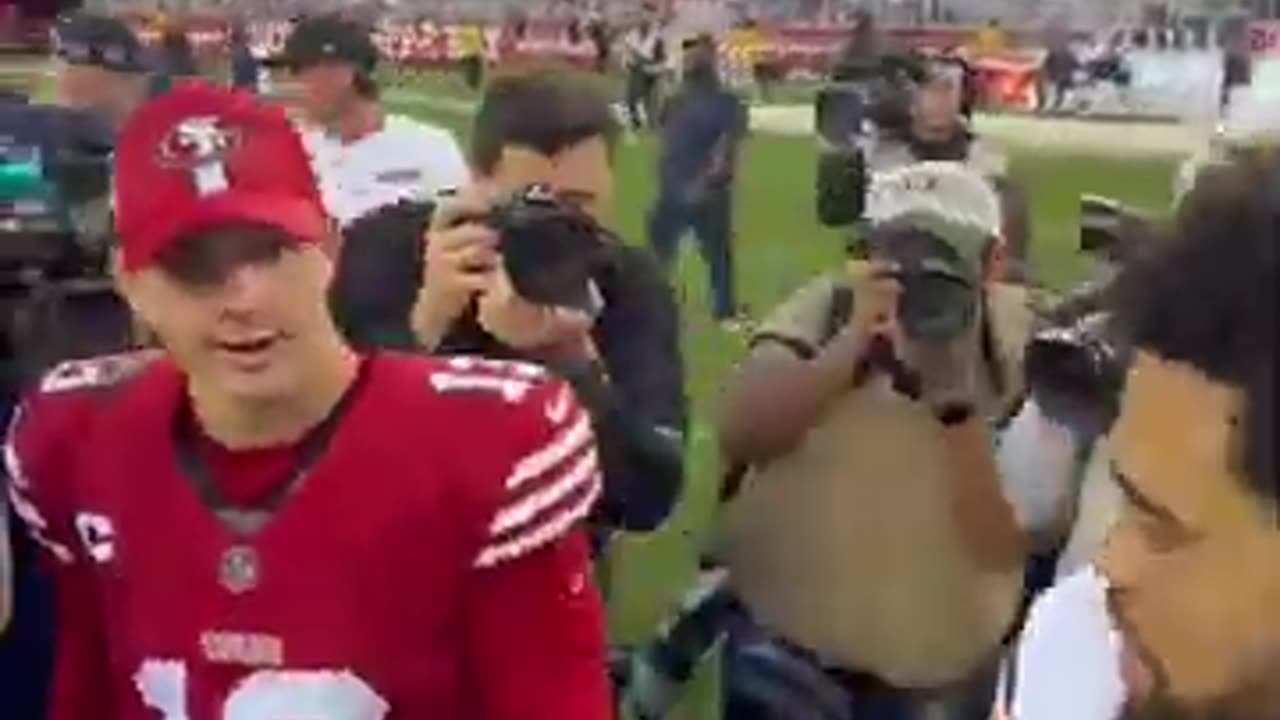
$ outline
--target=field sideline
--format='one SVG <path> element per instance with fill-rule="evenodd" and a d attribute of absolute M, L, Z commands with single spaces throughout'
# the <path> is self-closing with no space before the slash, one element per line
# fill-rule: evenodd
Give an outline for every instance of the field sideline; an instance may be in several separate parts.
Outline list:
<path fill-rule="evenodd" d="M 621 542 L 609 581 L 613 631 L 621 641 L 637 641 L 653 633 L 693 575 L 697 550 L 715 518 L 718 474 L 712 422 L 719 385 L 743 350 L 743 339 L 721 331 L 709 318 L 704 267 L 690 244 L 686 246 L 675 282 L 682 306 L 683 342 L 693 419 L 687 489 L 679 510 L 659 534 Z M 811 275 L 840 262 L 842 242 L 838 233 L 818 226 L 813 216 L 814 146 L 807 135 L 754 132 L 744 148 L 736 191 L 736 274 L 740 295 L 754 315 L 761 315 Z M 1095 154 L 1031 149 L 1024 144 L 1011 148 L 1011 172 L 1030 189 L 1034 219 L 1033 266 L 1038 281 L 1058 289 L 1077 279 L 1085 266 L 1076 252 L 1078 196 L 1085 191 L 1110 195 L 1140 207 L 1157 210 L 1168 206 L 1177 155 L 1154 152 Z M 653 138 L 642 136 L 619 146 L 616 158 L 617 180 L 614 214 L 617 229 L 631 242 L 644 242 L 644 217 L 654 195 Z M 466 142 L 467 103 L 452 93 L 433 94 L 439 101 L 424 103 L 393 89 L 386 98 L 395 110 L 452 128 Z M 708 674 L 695 686 L 679 718 L 713 718 L 714 680 Z M 1125 137 L 1110 139 L 1123 146 Z"/>

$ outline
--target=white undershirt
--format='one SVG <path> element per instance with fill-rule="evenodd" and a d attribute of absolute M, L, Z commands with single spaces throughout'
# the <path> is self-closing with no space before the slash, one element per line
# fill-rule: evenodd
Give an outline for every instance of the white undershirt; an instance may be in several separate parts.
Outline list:
<path fill-rule="evenodd" d="M 1091 566 L 1087 566 L 1047 591 L 1034 603 L 1020 641 L 1016 657 L 1017 677 L 1011 716 L 1013 720 L 1112 720 L 1119 716 L 1125 696 L 1119 661 L 1119 637 L 1115 631 L 1106 606 L 1106 580 Z"/>
<path fill-rule="evenodd" d="M 316 173 L 327 209 L 343 225 L 379 207 L 405 199 L 418 200 L 431 198 L 443 190 L 459 188 L 469 182 L 470 173 L 461 149 L 453 135 L 448 130 L 398 115 L 388 115 L 379 131 L 348 143 L 322 129 L 304 127 L 302 134 Z"/>

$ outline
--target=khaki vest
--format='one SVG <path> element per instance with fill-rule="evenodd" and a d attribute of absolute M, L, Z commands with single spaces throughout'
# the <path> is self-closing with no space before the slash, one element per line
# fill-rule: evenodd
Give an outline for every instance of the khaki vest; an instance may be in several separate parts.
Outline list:
<path fill-rule="evenodd" d="M 871 383 L 839 400 L 791 453 L 749 473 L 740 492 L 726 507 L 717 548 L 741 597 L 760 622 L 834 666 L 871 673 L 901 688 L 936 687 L 962 678 L 994 651 L 1014 620 L 1022 588 L 1021 567 L 1002 573 L 982 572 L 973 565 L 949 510 L 945 488 L 947 469 L 936 420 L 926 408 L 893 392 L 886 384 Z M 990 294 L 991 317 L 1006 365 L 1008 392 L 1004 398 L 988 397 L 983 408 L 995 417 L 1008 406 L 1021 388 L 1021 351 L 1033 320 L 1024 290 L 999 285 Z M 764 325 L 767 332 L 814 345 L 822 343 L 821 326 L 833 281 L 827 278 L 803 290 Z"/>

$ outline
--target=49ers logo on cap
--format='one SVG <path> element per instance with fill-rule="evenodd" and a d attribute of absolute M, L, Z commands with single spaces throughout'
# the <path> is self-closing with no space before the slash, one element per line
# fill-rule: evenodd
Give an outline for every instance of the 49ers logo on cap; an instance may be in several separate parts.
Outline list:
<path fill-rule="evenodd" d="M 197 192 L 202 197 L 227 190 L 230 185 L 226 170 L 225 159 L 239 144 L 240 135 L 237 130 L 223 127 L 218 116 L 197 116 L 183 119 L 163 138 L 157 151 L 157 161 L 165 167 L 191 171 Z"/>

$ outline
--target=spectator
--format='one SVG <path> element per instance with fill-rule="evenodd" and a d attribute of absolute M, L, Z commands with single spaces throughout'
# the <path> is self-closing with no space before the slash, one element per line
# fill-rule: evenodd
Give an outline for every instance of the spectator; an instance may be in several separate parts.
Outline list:
<path fill-rule="evenodd" d="M 229 46 L 231 58 L 231 76 L 232 86 L 255 93 L 259 91 L 260 64 L 250 48 L 247 34 L 243 22 L 236 22 L 232 27 Z"/>
<path fill-rule="evenodd" d="M 653 126 L 657 119 L 659 96 L 659 85 L 667 58 L 666 46 L 659 24 L 650 12 L 623 37 L 623 63 L 626 74 L 626 103 L 633 131 L 648 126 Z"/>
<path fill-rule="evenodd" d="M 720 555 L 727 563 L 732 583 L 763 629 L 745 626 L 732 632 L 726 672 L 733 687 L 762 643 L 781 655 L 830 672 L 816 674 L 853 717 L 983 717 L 993 700 L 996 653 L 1017 619 L 1027 535 L 1039 522 L 1009 489 L 1024 480 L 998 470 L 991 427 L 1019 407 L 1021 349 L 1029 333 L 1030 312 L 1025 291 L 1000 284 L 1000 216 L 996 194 L 982 177 L 956 163 L 920 163 L 875 177 L 868 198 L 868 261 L 852 261 L 846 273 L 821 276 L 785 301 L 754 335 L 751 352 L 727 384 L 719 434 L 731 475 Z M 756 708 L 730 705 L 726 718 L 755 717 Z"/>
<path fill-rule="evenodd" d="M 596 9 L 591 11 L 587 24 L 587 34 L 593 48 L 593 70 L 602 75 L 609 71 L 610 50 L 613 43 L 613 30 L 602 12 Z"/>
<path fill-rule="evenodd" d="M 459 62 L 465 84 L 472 92 L 479 92 L 482 86 L 484 78 L 485 54 L 485 40 L 483 28 L 478 21 L 466 21 L 458 29 L 457 43 L 459 54 Z"/>
<path fill-rule="evenodd" d="M 669 99 L 661 117 L 661 146 L 658 163 L 659 193 L 648 219 L 649 241 L 669 273 L 673 267 L 680 238 L 687 229 L 693 228 L 710 275 L 714 319 L 733 329 L 741 323 L 734 286 L 732 240 L 732 190 L 741 139 L 745 136 L 748 123 L 746 107 L 739 98 L 721 84 L 718 74 L 715 41 L 706 34 L 685 43 L 683 55 L 685 66 L 681 88 Z"/>
<path fill-rule="evenodd" d="M 1008 42 L 1006 32 L 998 18 L 990 18 L 984 26 L 977 31 L 974 42 L 974 49 L 978 56 L 986 56 L 997 55 L 1005 50 Z"/>
<path fill-rule="evenodd" d="M 1048 111 L 1063 110 L 1067 105 L 1078 63 L 1065 33 L 1057 33 L 1049 48 L 1043 65 L 1044 89 L 1042 95 L 1042 109 Z"/>
<path fill-rule="evenodd" d="M 379 55 L 365 27 L 331 14 L 299 22 L 285 46 L 285 60 L 301 84 L 301 103 L 305 124 L 304 134 L 330 214 L 344 225 L 376 208 L 405 199 L 426 199 L 445 189 L 456 189 L 468 181 L 469 171 L 458 144 L 447 130 L 385 111 L 378 100 L 379 90 L 373 75 Z"/>
<path fill-rule="evenodd" d="M 184 27 L 179 24 L 168 24 L 161 37 L 156 63 L 158 70 L 152 79 L 151 94 L 156 94 L 167 91 L 184 78 L 194 78 L 200 75 L 195 53 Z"/>
<path fill-rule="evenodd" d="M 80 13 L 61 19 L 55 27 L 56 56 L 61 61 L 57 75 L 57 95 L 63 104 L 100 113 L 113 128 L 118 128 L 147 96 L 148 78 L 151 68 L 146 61 L 144 48 L 132 30 L 118 19 L 89 13 Z"/>
<path fill-rule="evenodd" d="M 496 250 L 493 230 L 472 222 L 456 224 L 459 217 L 483 215 L 490 203 L 486 198 L 517 192 L 531 183 L 546 184 L 559 200 L 603 223 L 611 198 L 613 183 L 610 155 L 618 130 L 608 102 L 593 90 L 590 80 L 566 71 L 537 69 L 497 79 L 488 87 L 473 123 L 471 157 L 479 183 L 461 199 L 438 212 L 428 233 L 423 285 L 414 313 L 414 328 L 425 347 L 436 352 L 522 358 L 545 364 L 570 378 L 595 419 L 606 486 L 600 515 L 604 526 L 646 531 L 659 525 L 672 509 L 682 485 L 685 409 L 675 301 L 659 269 L 644 251 L 604 237 L 606 261 L 593 280 L 602 305 L 595 316 L 534 305 L 510 292 Z"/>

